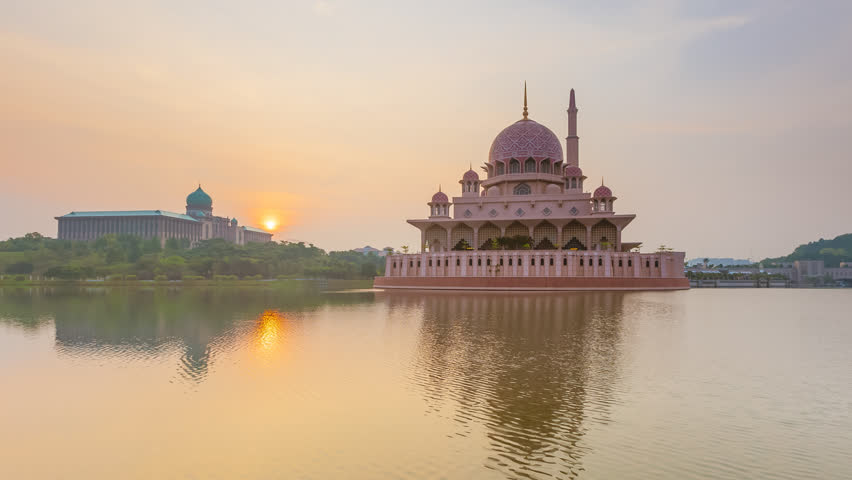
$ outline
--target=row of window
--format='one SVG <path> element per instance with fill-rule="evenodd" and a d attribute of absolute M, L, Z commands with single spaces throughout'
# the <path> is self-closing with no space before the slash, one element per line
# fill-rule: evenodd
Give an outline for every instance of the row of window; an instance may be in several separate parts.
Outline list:
<path fill-rule="evenodd" d="M 536 162 L 533 158 L 529 158 L 524 162 L 523 169 L 523 173 L 537 173 Z M 513 174 L 522 173 L 521 168 L 521 164 L 519 160 L 513 158 L 509 162 L 509 173 Z M 551 173 L 553 170 L 551 159 L 546 159 L 541 162 L 539 173 Z M 506 173 L 506 170 L 504 162 L 497 162 L 497 175 L 502 175 Z"/>
<path fill-rule="evenodd" d="M 598 256 L 597 260 L 598 266 L 603 266 L 603 258 Z M 545 258 L 539 258 L 539 266 L 545 266 Z M 617 267 L 623 267 L 623 260 L 618 258 Z M 627 259 L 627 266 L 632 268 L 633 264 L 632 259 Z M 486 258 L 486 266 L 492 266 L 491 258 Z M 473 266 L 473 258 L 468 258 L 468 266 Z M 482 258 L 477 258 L 477 266 L 482 266 Z M 513 266 L 513 258 L 508 258 L 508 266 Z M 535 258 L 530 258 L 530 266 L 535 266 Z M 554 267 L 554 259 L 549 257 L 549 265 Z M 563 258 L 563 266 L 568 266 L 568 258 Z M 650 269 L 650 260 L 645 260 L 645 267 Z M 659 260 L 654 260 L 654 268 L 659 268 Z M 456 266 L 461 266 L 461 259 L 456 258 Z M 433 267 L 433 259 L 428 260 L 428 267 Z M 449 267 L 449 259 L 444 259 L 444 266 Z M 397 269 L 397 261 L 392 262 L 392 269 Z M 580 258 L 579 266 L 584 266 L 584 258 Z M 504 259 L 499 257 L 499 265 L 504 265 Z M 412 259 L 409 263 L 409 267 L 413 268 L 415 263 Z M 421 267 L 421 261 L 417 259 L 416 263 L 418 268 Z M 593 266 L 593 260 L 589 259 L 588 266 Z M 612 267 L 616 266 L 616 261 L 612 259 Z M 440 258 L 437 262 L 437 266 L 441 266 Z M 517 266 L 521 265 L 520 258 Z"/>

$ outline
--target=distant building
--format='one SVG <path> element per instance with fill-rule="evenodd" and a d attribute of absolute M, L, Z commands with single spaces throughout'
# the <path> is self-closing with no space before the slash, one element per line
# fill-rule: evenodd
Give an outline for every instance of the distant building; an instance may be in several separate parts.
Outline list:
<path fill-rule="evenodd" d="M 367 255 L 373 253 L 378 256 L 383 257 L 387 255 L 387 250 L 391 248 L 387 246 L 384 250 L 380 250 L 372 247 L 370 245 L 360 248 L 353 249 L 353 251 Z"/>
<path fill-rule="evenodd" d="M 800 282 L 806 278 L 822 278 L 829 277 L 834 280 L 847 282 L 852 280 L 852 268 L 842 263 L 840 267 L 825 267 L 824 260 L 800 260 L 793 262 L 796 278 L 793 279 Z"/>
<path fill-rule="evenodd" d="M 825 267 L 824 260 L 799 260 L 791 263 L 783 263 L 779 266 L 762 268 L 750 267 L 736 267 L 719 269 L 715 268 L 705 268 L 703 264 L 687 267 L 685 272 L 708 274 L 717 274 L 723 271 L 728 274 L 738 274 L 749 276 L 760 274 L 780 275 L 785 277 L 795 284 L 800 284 L 816 280 L 822 281 L 829 278 L 836 282 L 852 283 L 852 264 L 841 263 L 839 267 Z"/>
<path fill-rule="evenodd" d="M 199 185 L 198 189 L 188 195 L 186 199 L 186 214 L 175 213 L 162 210 L 102 211 L 73 212 L 56 218 L 58 222 L 58 239 L 91 241 L 109 234 L 125 234 L 138 236 L 147 239 L 156 238 L 164 245 L 169 238 L 186 239 L 193 246 L 202 240 L 221 238 L 229 242 L 241 245 L 252 242 L 271 242 L 272 234 L 258 228 L 239 225 L 236 218 L 212 216 L 212 199 Z"/>
<path fill-rule="evenodd" d="M 707 258 L 707 265 L 717 265 L 732 266 L 749 265 L 754 263 L 747 259 L 721 258 L 714 258 L 710 257 L 712 258 Z M 695 258 L 687 261 L 687 266 L 696 266 L 704 263 L 704 258 Z"/>

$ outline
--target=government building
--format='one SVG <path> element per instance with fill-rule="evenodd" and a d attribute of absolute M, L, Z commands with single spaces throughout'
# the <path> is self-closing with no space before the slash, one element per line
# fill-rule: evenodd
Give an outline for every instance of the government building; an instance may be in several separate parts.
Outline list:
<path fill-rule="evenodd" d="M 684 273 L 684 252 L 637 253 L 641 242 L 623 240 L 623 231 L 636 218 L 634 214 L 615 213 L 616 196 L 603 182 L 590 193 L 586 191 L 586 177 L 580 167 L 576 101 L 573 88 L 570 93 L 565 155 L 560 141 L 551 130 L 529 118 L 525 88 L 523 118 L 507 127 L 494 138 L 486 163 L 482 167 L 485 179 L 471 168 L 459 180 L 461 195 L 451 199 L 439 189 L 428 203 L 428 218 L 407 220 L 420 231 L 421 253 L 387 255 L 385 276 L 376 278 L 375 287 L 382 288 L 532 290 L 610 290 L 685 289 L 690 287 Z"/>
<path fill-rule="evenodd" d="M 145 239 L 158 238 L 163 246 L 167 240 L 172 238 L 188 240 L 191 246 L 196 245 L 199 241 L 220 238 L 232 243 L 243 245 L 250 242 L 270 242 L 273 234 L 257 228 L 239 225 L 236 218 L 219 217 L 212 214 L 212 199 L 199 185 L 198 189 L 188 195 L 186 199 L 186 214 L 175 213 L 162 210 L 106 211 L 73 212 L 56 218 L 58 222 L 58 239 L 90 241 L 108 234 L 123 234 L 139 236 Z"/>

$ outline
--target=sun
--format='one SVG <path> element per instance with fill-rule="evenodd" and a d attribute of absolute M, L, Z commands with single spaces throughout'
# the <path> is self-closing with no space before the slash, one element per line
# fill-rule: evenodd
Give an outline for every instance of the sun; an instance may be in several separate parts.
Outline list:
<path fill-rule="evenodd" d="M 264 221 L 264 226 L 269 230 L 274 230 L 277 226 L 277 221 L 273 219 L 269 219 Z"/>

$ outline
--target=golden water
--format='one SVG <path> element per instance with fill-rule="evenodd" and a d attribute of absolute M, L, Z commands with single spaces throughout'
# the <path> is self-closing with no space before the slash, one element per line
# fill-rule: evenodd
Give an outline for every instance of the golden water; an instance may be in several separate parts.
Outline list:
<path fill-rule="evenodd" d="M 320 292 L 307 288 L 298 292 L 255 289 L 4 289 L 0 298 L 0 479 L 220 478 L 224 479 L 355 478 L 770 478 L 793 479 L 852 478 L 852 290 L 700 290 L 664 293 L 561 293 L 557 294 Z"/>

